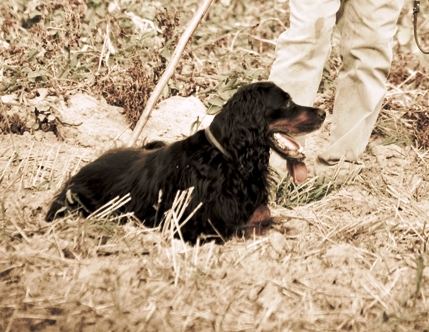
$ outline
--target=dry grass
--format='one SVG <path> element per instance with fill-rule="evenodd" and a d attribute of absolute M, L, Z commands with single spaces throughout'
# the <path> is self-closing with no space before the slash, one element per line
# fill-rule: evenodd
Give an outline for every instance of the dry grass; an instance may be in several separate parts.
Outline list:
<path fill-rule="evenodd" d="M 49 145 L 40 142 L 37 135 L 16 136 L 9 133 L 0 137 L 0 331 L 415 331 L 429 331 L 428 237 L 429 203 L 429 154 L 427 150 L 427 73 L 415 55 L 401 49 L 395 49 L 395 61 L 389 83 L 389 93 L 375 132 L 380 137 L 368 147 L 364 162 L 367 166 L 358 178 L 343 187 L 311 180 L 297 189 L 285 182 L 278 193 L 277 202 L 285 207 L 271 203 L 276 225 L 269 235 L 247 241 L 237 238 L 220 245 L 208 242 L 191 247 L 171 235 L 179 229 L 176 221 L 188 194 L 181 193 L 177 208 L 167 215 L 163 229 L 147 229 L 128 215 L 126 225 L 118 225 L 119 217 L 112 213 L 118 200 L 86 220 L 74 214 L 49 224 L 42 221 L 48 202 L 67 177 L 96 156 L 92 149 L 53 142 Z M 50 95 L 67 96 L 77 91 L 100 93 L 98 86 L 112 81 L 120 88 L 136 89 L 136 84 L 157 81 L 151 70 L 148 81 L 125 80 L 131 54 L 167 56 L 170 45 L 163 44 L 163 36 L 154 44 L 152 30 L 144 30 L 120 11 L 108 11 L 107 6 L 79 1 L 41 2 L 39 8 L 14 6 L 13 0 L 0 3 L 1 40 L 18 40 L 0 58 L 1 94 L 16 93 L 22 109 L 37 87 L 48 87 Z M 189 52 L 165 93 L 186 95 L 196 92 L 213 109 L 233 91 L 238 83 L 264 77 L 273 58 L 274 40 L 287 21 L 284 3 L 262 1 L 246 6 L 238 1 L 214 3 L 207 19 L 199 29 Z M 176 5 L 166 4 L 170 19 L 156 12 L 154 3 L 140 4 L 130 0 L 128 10 L 156 24 L 156 17 L 163 17 L 171 40 L 181 30 L 197 3 L 189 0 Z M 329 110 L 332 106 L 332 82 L 327 82 L 318 103 Z M 49 15 L 70 28 L 56 27 L 54 35 L 38 16 L 39 11 L 45 19 Z M 17 105 L 1 103 L 0 115 L 10 121 Z M 144 96 L 129 99 L 131 108 L 137 108 Z M 179 26 L 174 24 L 175 9 L 183 13 Z M 162 65 L 162 58 L 155 57 L 150 65 L 152 69 Z M 5 131 L 17 131 L 6 123 Z M 329 65 L 335 67 L 339 59 L 333 59 Z M 86 44 L 92 48 L 79 54 Z M 68 41 L 67 46 L 57 40 Z"/>
<path fill-rule="evenodd" d="M 44 189 L 62 182 L 68 170 L 76 170 L 81 160 L 66 147 L 46 150 L 26 149 L 27 153 L 19 158 L 12 148 L 2 152 L 2 212 L 0 270 L 0 327 L 5 331 L 107 330 L 112 331 L 276 331 L 328 331 L 332 330 L 373 331 L 422 331 L 428 327 L 428 256 L 426 248 L 429 234 L 426 224 L 429 210 L 428 154 L 424 150 L 395 148 L 393 154 L 402 153 L 401 158 L 391 155 L 387 147 L 378 147 L 377 155 L 368 152 L 366 158 L 373 166 L 365 169 L 358 179 L 320 199 L 289 209 L 273 206 L 276 222 L 275 228 L 268 236 L 246 241 L 235 239 L 220 246 L 211 242 L 191 247 L 172 237 L 181 205 L 167 216 L 164 231 L 145 228 L 130 216 L 127 225 L 118 226 L 118 219 L 107 209 L 85 220 L 73 214 L 49 224 L 45 223 L 40 208 L 44 211 L 53 191 Z M 26 146 L 19 138 L 15 140 L 16 146 Z"/>

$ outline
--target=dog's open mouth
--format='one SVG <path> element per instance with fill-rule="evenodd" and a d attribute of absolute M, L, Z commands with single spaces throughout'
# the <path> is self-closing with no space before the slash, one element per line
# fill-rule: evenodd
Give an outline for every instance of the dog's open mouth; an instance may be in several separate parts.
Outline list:
<path fill-rule="evenodd" d="M 308 171 L 306 166 L 303 160 L 305 159 L 304 148 L 295 139 L 290 136 L 279 132 L 273 133 L 273 138 L 274 150 L 278 152 L 283 158 L 287 160 L 287 169 L 290 175 L 295 183 L 301 183 L 305 181 L 308 175 Z"/>
<path fill-rule="evenodd" d="M 283 152 L 293 158 L 296 154 L 296 159 L 300 159 L 300 155 L 303 154 L 304 148 L 293 138 L 292 137 L 285 134 L 283 133 L 277 132 L 273 134 L 273 136 L 275 145 Z"/>

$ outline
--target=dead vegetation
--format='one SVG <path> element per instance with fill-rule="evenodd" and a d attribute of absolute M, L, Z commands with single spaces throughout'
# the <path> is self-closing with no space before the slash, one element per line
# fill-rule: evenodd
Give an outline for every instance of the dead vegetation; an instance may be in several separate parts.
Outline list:
<path fill-rule="evenodd" d="M 188 246 L 170 236 L 175 231 L 174 210 L 167 216 L 165 229 L 147 229 L 130 216 L 127 225 L 119 226 L 117 216 L 105 210 L 85 220 L 74 214 L 49 224 L 43 221 L 47 206 L 54 193 L 70 175 L 96 156 L 96 145 L 80 146 L 42 139 L 51 132 L 65 130 L 71 124 L 56 116 L 54 103 L 37 108 L 29 101 L 36 96 L 36 88 L 45 88 L 49 96 L 67 99 L 79 91 L 104 97 L 109 103 L 124 107 L 132 124 L 136 120 L 166 63 L 177 39 L 199 2 L 190 0 L 171 2 L 114 2 L 69 0 L 20 2 L 7 0 L 0 3 L 0 128 L 4 134 L 0 138 L 0 331 L 219 331 L 429 331 L 428 240 L 429 201 L 428 106 L 428 76 L 424 60 L 411 51 L 407 40 L 399 37 L 385 102 L 372 141 L 364 158 L 366 168 L 355 181 L 341 187 L 312 180 L 297 188 L 285 181 L 278 189 L 272 209 L 277 224 L 268 236 L 246 241 L 236 238 L 222 245 L 211 243 Z M 206 19 L 198 29 L 163 96 L 197 94 L 213 114 L 242 82 L 266 78 L 273 56 L 275 38 L 287 25 L 287 5 L 276 1 L 222 1 L 214 3 Z M 336 57 L 330 60 L 317 103 L 328 110 L 332 109 L 335 86 L 332 81 L 339 63 Z M 325 126 L 317 138 L 321 145 L 328 134 Z M 407 29 L 406 20 L 402 20 L 401 28 Z"/>
<path fill-rule="evenodd" d="M 106 330 L 113 331 L 201 331 L 253 330 L 268 331 L 281 330 L 328 331 L 332 330 L 377 331 L 425 330 L 428 325 L 427 241 L 428 181 L 428 155 L 411 147 L 402 149 L 395 145 L 375 145 L 376 152 L 368 153 L 365 161 L 369 166 L 357 180 L 317 200 L 291 209 L 273 208 L 276 219 L 275 229 L 267 236 L 248 241 L 234 239 L 222 245 L 211 243 L 191 247 L 170 236 L 175 226 L 173 214 L 168 215 L 165 230 L 147 229 L 132 219 L 124 226 L 118 226 L 116 217 L 102 211 L 87 219 L 78 218 L 75 214 L 49 224 L 43 221 L 43 213 L 53 191 L 46 191 L 49 185 L 59 185 L 68 175 L 59 170 L 77 170 L 83 157 L 71 155 L 67 147 L 57 150 L 24 149 L 25 155 L 14 154 L 12 149 L 1 150 L 3 164 L 2 185 L 2 227 L 0 269 L 0 326 L 6 331 Z"/>

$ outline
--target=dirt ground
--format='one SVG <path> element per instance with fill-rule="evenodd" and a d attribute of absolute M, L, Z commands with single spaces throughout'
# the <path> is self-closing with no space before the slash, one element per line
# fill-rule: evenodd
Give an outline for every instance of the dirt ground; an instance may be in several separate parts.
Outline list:
<path fill-rule="evenodd" d="M 78 94 L 66 100 L 50 100 L 64 123 L 58 129 L 63 139 L 59 141 L 54 134 L 37 131 L 32 135 L 1 135 L 0 151 L 1 244 L 0 249 L 0 331 L 349 331 L 427 331 L 429 327 L 429 277 L 427 252 L 429 201 L 428 152 L 411 146 L 383 145 L 381 139 L 374 136 L 364 157 L 365 169 L 355 181 L 335 190 L 321 199 L 291 208 L 281 207 L 273 202 L 271 207 L 276 221 L 274 229 L 266 236 L 250 240 L 234 239 L 222 245 L 209 243 L 192 247 L 132 221 L 124 226 L 117 226 L 114 220 L 103 218 L 84 219 L 72 216 L 47 224 L 43 219 L 53 195 L 67 177 L 112 145 L 122 146 L 131 133 L 120 108 L 114 108 L 88 95 Z M 153 118 L 143 133 L 151 139 L 173 140 L 188 135 L 193 122 L 198 118 L 206 125 L 211 121 L 198 99 L 176 97 L 162 103 L 159 112 L 165 111 L 169 119 L 159 115 Z M 310 169 L 317 152 L 328 143 L 329 117 L 323 128 L 307 140 L 307 158 Z M 27 112 L 49 98 L 42 91 L 40 99 L 27 101 Z"/>

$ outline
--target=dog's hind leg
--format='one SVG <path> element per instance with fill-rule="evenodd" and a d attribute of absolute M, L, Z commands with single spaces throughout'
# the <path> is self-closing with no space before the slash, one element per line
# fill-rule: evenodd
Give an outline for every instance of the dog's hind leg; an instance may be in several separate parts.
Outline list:
<path fill-rule="evenodd" d="M 54 220 L 56 218 L 61 217 L 65 215 L 66 206 L 65 201 L 66 201 L 67 185 L 61 192 L 61 193 L 56 196 L 49 209 L 45 217 L 45 221 L 50 222 Z"/>

